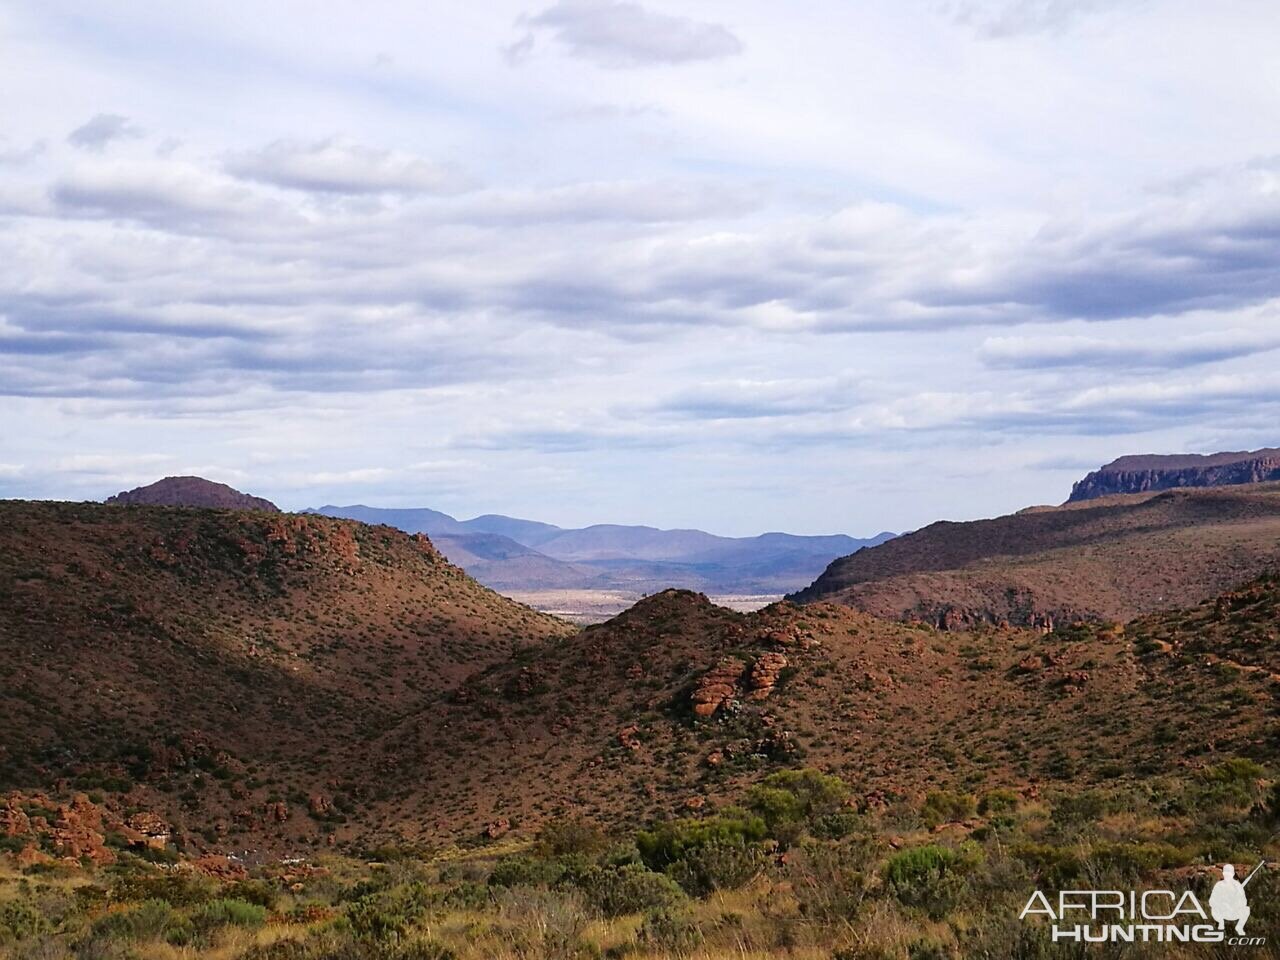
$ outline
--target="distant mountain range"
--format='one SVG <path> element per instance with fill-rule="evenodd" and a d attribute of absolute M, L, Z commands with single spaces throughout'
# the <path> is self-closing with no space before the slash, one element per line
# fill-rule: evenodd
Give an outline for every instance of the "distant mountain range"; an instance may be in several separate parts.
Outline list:
<path fill-rule="evenodd" d="M 808 585 L 832 560 L 893 538 L 891 532 L 860 540 L 846 535 L 808 536 L 774 533 L 742 538 L 721 537 L 699 530 L 663 530 L 651 527 L 604 524 L 568 529 L 541 522 L 490 514 L 463 521 L 441 512 L 425 508 L 401 509 L 328 505 L 304 512 L 392 526 L 410 533 L 426 533 L 445 555 L 485 585 L 502 590 L 583 589 L 620 590 L 647 593 L 673 586 L 712 593 L 777 594 Z"/>

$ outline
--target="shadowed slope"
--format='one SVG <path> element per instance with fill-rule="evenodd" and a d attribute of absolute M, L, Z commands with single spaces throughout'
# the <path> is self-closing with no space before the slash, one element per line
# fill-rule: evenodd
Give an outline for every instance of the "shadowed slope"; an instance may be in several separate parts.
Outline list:
<path fill-rule="evenodd" d="M 942 522 L 833 562 L 816 582 L 792 597 L 801 603 L 828 599 L 890 618 L 919 619 L 950 628 L 983 622 L 1043 626 L 1074 618 L 1122 620 L 1154 610 L 1190 605 L 1259 573 L 1280 558 L 1280 483 L 1116 497 L 1050 508 L 1038 508 L 995 519 L 962 523 Z"/>

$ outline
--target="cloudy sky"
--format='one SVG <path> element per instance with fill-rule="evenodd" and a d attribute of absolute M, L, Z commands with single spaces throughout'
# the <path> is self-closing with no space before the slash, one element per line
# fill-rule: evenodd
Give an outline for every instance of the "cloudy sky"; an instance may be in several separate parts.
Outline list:
<path fill-rule="evenodd" d="M 1063 500 L 1077 475 L 1120 454 L 1280 446 L 1280 20 L 1274 0 L 815 0 L 798 6 L 753 0 L 236 2 L 3 0 L 0 24 L 0 495 L 96 499 L 169 473 L 202 473 L 296 508 L 328 502 L 431 506 L 465 516 L 492 510 L 568 524 L 635 522 L 745 534 L 771 529 L 864 534 Z"/>

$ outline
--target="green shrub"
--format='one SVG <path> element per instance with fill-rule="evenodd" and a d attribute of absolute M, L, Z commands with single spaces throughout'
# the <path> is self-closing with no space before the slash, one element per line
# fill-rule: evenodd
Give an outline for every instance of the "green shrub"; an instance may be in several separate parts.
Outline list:
<path fill-rule="evenodd" d="M 208 901 L 217 895 L 219 887 L 213 880 L 193 873 L 158 873 L 149 868 L 142 869 L 128 868 L 116 877 L 111 890 L 112 899 L 119 901 L 143 901 L 159 899 L 178 907 L 190 906 Z"/>
<path fill-rule="evenodd" d="M 595 856 L 603 852 L 608 846 L 608 839 L 604 832 L 597 826 L 579 818 L 556 819 L 543 826 L 539 831 L 536 838 L 539 853 L 546 858 L 555 858 L 573 855 Z"/>
<path fill-rule="evenodd" d="M 167 901 L 152 898 L 126 910 L 109 912 L 98 918 L 92 925 L 92 935 L 97 938 L 133 941 L 160 939 L 169 933 L 171 927 L 185 931 L 187 925 Z"/>
<path fill-rule="evenodd" d="M 1255 762 L 1244 758 L 1232 758 L 1201 772 L 1200 779 L 1206 782 L 1215 783 L 1240 784 L 1247 786 L 1251 786 L 1265 775 L 1265 769 Z"/>
<path fill-rule="evenodd" d="M 769 776 L 749 791 L 746 804 L 749 809 L 763 818 L 772 835 L 777 836 L 780 829 L 804 823 L 815 817 L 836 812 L 849 795 L 849 788 L 840 778 L 811 769 L 779 771 Z"/>
<path fill-rule="evenodd" d="M 683 956 L 693 952 L 701 943 L 703 939 L 702 932 L 693 919 L 686 914 L 671 910 L 662 910 L 649 913 L 644 919 L 637 933 L 637 940 L 642 944 L 678 956 Z"/>
<path fill-rule="evenodd" d="M 49 923 L 35 906 L 27 902 L 14 900 L 0 904 L 0 944 L 9 940 L 20 940 L 49 933 Z"/>
<path fill-rule="evenodd" d="M 758 844 L 733 839 L 711 841 L 688 850 L 680 859 L 668 865 L 666 872 L 690 895 L 699 897 L 706 896 L 718 890 L 728 890 L 740 888 L 759 875 L 768 861 L 768 856 Z"/>
<path fill-rule="evenodd" d="M 954 850 L 936 845 L 929 845 L 903 850 L 893 855 L 886 864 L 884 873 L 886 882 L 895 886 L 925 880 L 943 875 L 955 866 L 959 858 Z"/>
<path fill-rule="evenodd" d="M 346 924 L 355 937 L 375 941 L 400 940 L 413 923 L 424 913 L 431 898 L 429 893 L 421 884 L 413 883 L 366 894 L 347 904 L 345 911 Z"/>
<path fill-rule="evenodd" d="M 907 954 L 909 960 L 952 960 L 956 956 L 949 946 L 937 940 L 931 939 L 920 939 L 909 944 Z"/>
<path fill-rule="evenodd" d="M 1185 865 L 1190 862 L 1189 858 L 1175 847 L 1165 843 L 1147 842 L 1143 843 L 1100 843 L 1092 849 L 1087 859 L 1107 874 L 1117 875 L 1126 880 L 1134 880 L 1160 869 L 1167 869 Z"/>
<path fill-rule="evenodd" d="M 987 792 L 982 797 L 978 806 L 978 813 L 985 816 L 1004 814 L 1014 812 L 1019 805 L 1020 801 L 1019 795 L 1014 791 L 1006 788 L 998 788 Z"/>
<path fill-rule="evenodd" d="M 494 867 L 488 879 L 489 885 L 495 887 L 540 886 L 552 886 L 561 880 L 565 873 L 565 867 L 557 861 L 523 856 L 512 856 L 499 861 Z"/>
<path fill-rule="evenodd" d="M 590 905 L 608 918 L 641 912 L 668 909 L 676 906 L 685 900 L 685 894 L 679 885 L 668 876 L 651 871 L 639 863 L 615 867 L 598 867 L 591 870 L 578 880 L 577 885 Z"/>
<path fill-rule="evenodd" d="M 840 840 L 850 837 L 859 831 L 863 825 L 863 818 L 858 814 L 851 811 L 841 811 L 821 815 L 815 818 L 810 825 L 810 831 L 815 838 L 830 840 Z"/>
<path fill-rule="evenodd" d="M 644 863 L 654 870 L 662 870 L 685 857 L 688 853 L 713 842 L 743 845 L 760 842 L 768 835 L 764 819 L 739 811 L 729 810 L 720 815 L 699 819 L 680 819 L 659 824 L 650 831 L 640 831 L 636 837 L 636 846 Z"/>
<path fill-rule="evenodd" d="M 237 899 L 260 905 L 269 911 L 275 909 L 280 899 L 281 891 L 276 885 L 264 880 L 245 880 L 235 884 L 233 891 Z"/>
<path fill-rule="evenodd" d="M 269 944 L 251 947 L 239 960 L 456 960 L 456 954 L 446 946 L 431 941 L 413 940 L 398 944 L 358 940 L 331 930 L 322 932 L 302 940 L 286 939 Z"/>
<path fill-rule="evenodd" d="M 973 864 L 979 855 L 975 850 L 966 851 L 964 855 L 953 849 L 932 845 L 901 851 L 889 859 L 884 872 L 887 887 L 902 904 L 922 908 L 934 919 L 939 919 L 952 909 L 963 893 L 965 885 L 962 876 Z"/>
<path fill-rule="evenodd" d="M 855 919 L 869 891 L 868 872 L 872 858 L 870 845 L 859 843 L 831 844 L 809 843 L 787 854 L 786 872 L 801 914 L 807 918 L 823 923 L 851 922 Z"/>
<path fill-rule="evenodd" d="M 1095 822 L 1103 817 L 1111 808 L 1106 796 L 1097 790 L 1086 790 L 1078 793 L 1061 795 L 1053 800 L 1051 811 L 1051 818 L 1058 825 L 1077 825 L 1085 823 Z"/>
<path fill-rule="evenodd" d="M 748 808 L 762 817 L 771 835 L 776 837 L 780 829 L 792 825 L 798 825 L 804 818 L 804 807 L 802 801 L 793 793 L 785 789 L 759 784 L 752 788 L 747 797 Z"/>
<path fill-rule="evenodd" d="M 1083 865 L 1079 856 L 1074 849 L 1028 842 L 1014 846 L 1010 851 L 1013 856 L 1027 865 L 1036 877 L 1039 883 L 1049 889 L 1058 890 L 1068 886 L 1083 874 Z"/>
<path fill-rule="evenodd" d="M 266 918 L 266 910 L 263 906 L 240 899 L 217 899 L 209 902 L 201 907 L 193 914 L 192 918 L 197 927 L 203 930 L 209 930 L 224 926 L 234 926 L 253 929 L 262 926 Z"/>
<path fill-rule="evenodd" d="M 928 793 L 921 811 L 922 817 L 927 826 L 933 827 L 946 822 L 961 821 L 972 817 L 976 811 L 976 800 L 970 795 L 944 790 L 936 790 Z"/>

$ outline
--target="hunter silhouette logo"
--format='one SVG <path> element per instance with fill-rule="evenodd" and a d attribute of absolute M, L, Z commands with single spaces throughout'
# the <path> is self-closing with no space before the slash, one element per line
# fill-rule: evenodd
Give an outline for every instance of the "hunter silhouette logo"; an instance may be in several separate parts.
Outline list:
<path fill-rule="evenodd" d="M 1245 924 L 1250 915 L 1245 888 L 1265 863 L 1264 861 L 1259 863 L 1243 882 L 1234 879 L 1235 872 L 1233 864 L 1225 864 L 1222 869 L 1223 878 L 1214 885 L 1209 901 L 1211 915 L 1220 928 L 1224 928 L 1227 922 L 1235 922 L 1235 932 L 1242 937 L 1245 932 Z"/>
<path fill-rule="evenodd" d="M 1259 946 L 1266 943 L 1266 937 L 1247 937 L 1245 926 L 1251 915 L 1246 890 L 1248 884 L 1267 863 L 1264 859 L 1241 881 L 1235 879 L 1235 867 L 1229 863 L 1222 866 L 1222 876 L 1213 886 L 1206 909 L 1191 890 L 1178 893 L 1171 890 L 1061 890 L 1054 902 L 1039 889 L 1034 892 L 1020 914 L 1020 919 L 1042 916 L 1049 921 L 1052 942 L 1099 943 L 1217 943 L 1232 946 Z"/>

